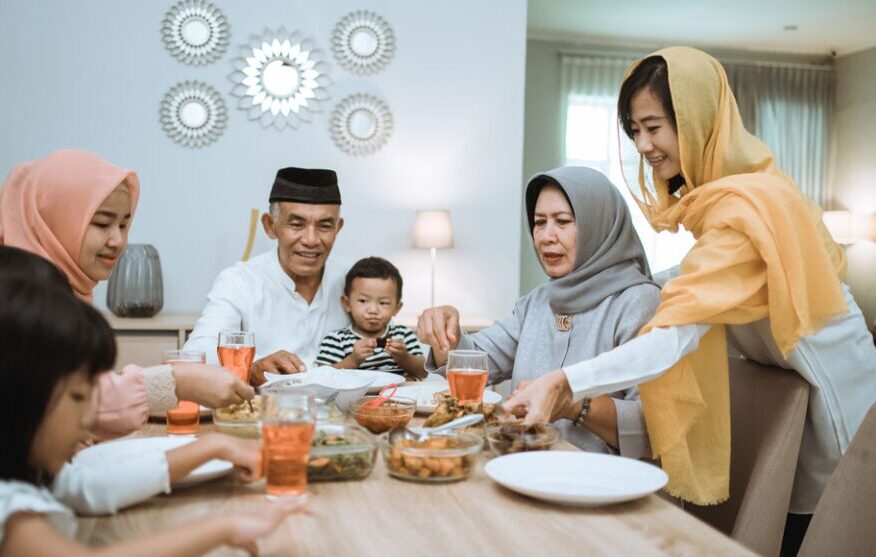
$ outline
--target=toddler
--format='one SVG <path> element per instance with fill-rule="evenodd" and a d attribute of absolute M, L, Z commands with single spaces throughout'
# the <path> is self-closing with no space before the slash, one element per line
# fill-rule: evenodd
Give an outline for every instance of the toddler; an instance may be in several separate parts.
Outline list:
<path fill-rule="evenodd" d="M 368 257 L 355 263 L 346 275 L 344 294 L 341 299 L 343 307 L 351 317 L 352 325 L 329 334 L 323 338 L 316 361 L 316 365 L 331 365 L 337 368 L 379 370 L 394 372 L 420 379 L 426 376 L 423 353 L 416 335 L 406 326 L 395 324 L 391 321 L 402 307 L 402 278 L 397 268 L 387 260 L 377 257 Z"/>

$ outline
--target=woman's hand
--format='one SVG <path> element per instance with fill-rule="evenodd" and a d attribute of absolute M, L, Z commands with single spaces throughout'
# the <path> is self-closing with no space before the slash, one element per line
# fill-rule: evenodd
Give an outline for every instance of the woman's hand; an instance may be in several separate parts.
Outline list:
<path fill-rule="evenodd" d="M 458 310 L 452 306 L 441 306 L 425 310 L 418 318 L 418 338 L 424 343 L 432 347 L 433 351 L 445 353 L 457 347 L 461 334 Z M 441 365 L 445 362 L 436 360 L 436 364 Z"/>
<path fill-rule="evenodd" d="M 178 400 L 189 400 L 211 408 L 219 408 L 241 403 L 252 398 L 255 394 L 254 389 L 245 383 L 232 373 L 223 367 L 192 362 L 172 363 L 177 395 Z"/>
<path fill-rule="evenodd" d="M 562 370 L 555 370 L 530 382 L 521 382 L 513 395 L 503 403 L 502 410 L 524 419 L 524 424 L 549 423 L 569 415 L 572 404 L 572 393 L 569 387 L 565 374 Z"/>
<path fill-rule="evenodd" d="M 274 531 L 288 515 L 306 508 L 306 499 L 295 496 L 277 498 L 269 507 L 259 511 L 236 515 L 228 517 L 229 533 L 228 544 L 246 551 L 252 556 L 258 556 L 257 540 Z"/>

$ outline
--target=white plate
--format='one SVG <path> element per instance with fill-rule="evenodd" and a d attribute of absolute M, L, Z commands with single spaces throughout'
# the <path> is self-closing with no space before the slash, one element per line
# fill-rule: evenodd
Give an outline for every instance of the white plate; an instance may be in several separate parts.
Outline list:
<path fill-rule="evenodd" d="M 125 461 L 136 459 L 150 453 L 167 451 L 195 441 L 195 437 L 189 436 L 167 437 L 145 437 L 125 439 L 100 443 L 78 452 L 73 459 L 73 463 L 87 467 L 102 468 L 112 466 L 124 466 Z M 184 487 L 208 481 L 225 475 L 231 472 L 234 464 L 225 460 L 213 459 L 200 466 L 178 482 L 174 483 L 172 487 Z"/>
<path fill-rule="evenodd" d="M 201 404 L 199 410 L 199 415 L 201 418 L 208 417 L 212 416 L 212 409 Z M 166 412 L 151 412 L 150 410 L 149 416 L 153 418 L 157 418 L 166 419 Z"/>
<path fill-rule="evenodd" d="M 668 476 L 661 468 L 636 460 L 607 454 L 573 451 L 543 451 L 520 453 L 498 457 L 488 462 L 484 470 L 491 479 L 509 489 L 532 497 L 566 505 L 593 506 L 622 502 L 640 498 L 655 492 L 667 484 Z"/>
<path fill-rule="evenodd" d="M 448 390 L 448 386 L 446 382 L 423 382 L 399 387 L 396 392 L 395 396 L 411 398 L 417 401 L 417 405 L 416 409 L 417 413 L 431 413 L 435 411 L 437 407 L 433 400 L 434 394 L 439 392 Z M 496 404 L 502 401 L 502 396 L 497 392 L 490 390 L 484 390 L 483 402 L 491 404 Z"/>
<path fill-rule="evenodd" d="M 304 373 L 285 375 L 281 374 L 265 373 L 267 382 L 258 388 L 261 393 L 272 392 L 276 387 L 281 389 L 285 387 L 311 393 L 317 398 L 328 399 L 335 396 L 334 401 L 342 411 L 346 412 L 351 402 L 363 396 L 377 377 L 372 371 L 364 374 L 357 373 L 353 370 L 341 370 L 328 366 L 322 366 L 310 370 Z"/>
<path fill-rule="evenodd" d="M 403 375 L 392 373 L 385 371 L 375 371 L 368 369 L 344 369 L 337 373 L 352 374 L 364 377 L 374 377 L 374 380 L 368 388 L 368 393 L 378 393 L 383 387 L 396 383 L 400 385 L 406 381 Z M 277 373 L 271 373 L 265 372 L 265 378 L 270 382 L 279 379 L 294 377 L 299 376 L 303 377 L 312 372 L 323 368 L 316 368 L 308 372 L 292 375 L 284 375 Z"/>
<path fill-rule="evenodd" d="M 390 373 L 385 371 L 365 370 L 350 370 L 351 372 L 367 376 L 374 374 L 374 381 L 369 385 L 368 393 L 377 393 L 384 387 L 394 383 L 398 385 L 402 385 L 407 381 L 403 374 Z"/>

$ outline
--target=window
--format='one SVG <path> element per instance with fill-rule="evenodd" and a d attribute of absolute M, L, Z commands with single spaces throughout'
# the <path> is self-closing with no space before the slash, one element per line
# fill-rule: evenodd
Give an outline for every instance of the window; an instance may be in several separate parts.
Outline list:
<path fill-rule="evenodd" d="M 654 231 L 634 200 L 623 178 L 619 153 L 618 128 L 616 114 L 616 98 L 609 96 L 586 96 L 573 94 L 568 97 L 565 137 L 565 165 L 591 167 L 604 173 L 618 187 L 630 210 L 634 226 L 641 240 L 653 274 L 677 265 L 694 244 L 694 239 L 690 233 L 682 229 L 677 233 Z M 627 161 L 633 165 L 625 169 L 626 176 L 636 176 L 638 161 Z"/>

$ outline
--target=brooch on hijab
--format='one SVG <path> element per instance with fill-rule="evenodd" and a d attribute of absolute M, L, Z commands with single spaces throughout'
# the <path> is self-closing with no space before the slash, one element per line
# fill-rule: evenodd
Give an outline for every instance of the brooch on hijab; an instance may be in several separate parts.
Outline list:
<path fill-rule="evenodd" d="M 562 332 L 569 332 L 572 328 L 572 315 L 559 314 L 555 316 L 557 329 Z"/>

